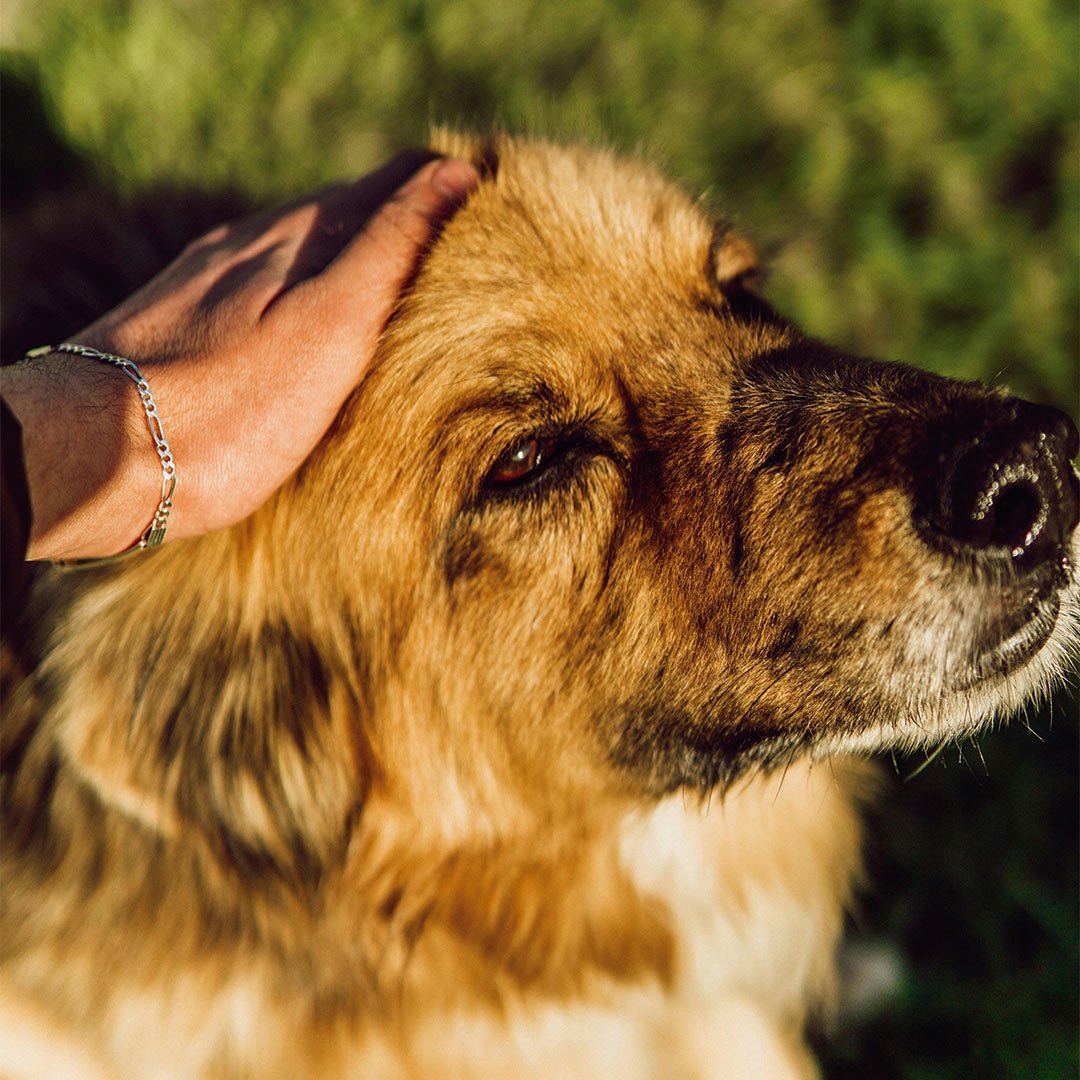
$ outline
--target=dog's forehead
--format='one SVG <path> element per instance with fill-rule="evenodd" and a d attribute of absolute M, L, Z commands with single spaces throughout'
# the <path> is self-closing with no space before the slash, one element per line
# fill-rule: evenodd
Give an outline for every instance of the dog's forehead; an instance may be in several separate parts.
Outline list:
<path fill-rule="evenodd" d="M 714 221 L 681 190 L 642 164 L 623 160 L 602 152 L 547 147 L 512 143 L 502 151 L 497 174 L 482 185 L 448 229 L 447 254 L 458 263 L 475 262 L 472 273 L 487 280 L 489 287 L 502 285 L 508 295 L 515 288 L 591 314 L 601 320 L 634 318 L 646 306 L 674 298 L 698 298 L 712 294 L 709 272 Z"/>
<path fill-rule="evenodd" d="M 728 316 L 716 279 L 717 221 L 683 191 L 646 166 L 590 150 L 511 143 L 499 147 L 499 166 L 448 224 L 417 279 L 400 328 L 447 345 L 424 371 L 425 377 L 459 387 L 461 394 L 513 387 L 513 393 L 526 393 L 530 383 L 583 397 L 615 382 L 636 398 L 647 399 L 667 389 L 691 390 L 695 383 L 715 380 L 717 366 L 728 368 L 776 343 L 761 341 L 763 331 Z"/>

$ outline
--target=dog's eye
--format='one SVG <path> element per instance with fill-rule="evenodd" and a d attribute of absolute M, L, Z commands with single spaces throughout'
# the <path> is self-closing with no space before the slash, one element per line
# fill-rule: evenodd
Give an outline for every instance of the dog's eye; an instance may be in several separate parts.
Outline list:
<path fill-rule="evenodd" d="M 502 456 L 488 475 L 487 484 L 499 487 L 512 486 L 525 480 L 537 473 L 554 458 L 557 445 L 555 437 L 543 437 L 534 435 L 525 439 Z"/>

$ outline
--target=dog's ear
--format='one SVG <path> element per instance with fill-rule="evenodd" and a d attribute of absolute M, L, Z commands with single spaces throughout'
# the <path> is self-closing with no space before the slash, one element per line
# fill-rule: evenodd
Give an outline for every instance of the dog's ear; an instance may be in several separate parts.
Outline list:
<path fill-rule="evenodd" d="M 483 178 L 492 178 L 497 174 L 499 166 L 499 157 L 498 136 L 494 134 L 484 136 L 454 131 L 448 128 L 434 128 L 429 141 L 430 150 L 438 154 L 466 161 L 475 167 Z"/>
<path fill-rule="evenodd" d="M 189 610 L 184 618 L 164 619 L 121 656 L 115 649 L 98 649 L 67 677 L 61 707 L 63 757 L 105 804 L 167 836 L 195 836 L 229 863 L 256 876 L 310 883 L 335 862 L 348 838 L 348 824 L 364 799 L 372 767 L 361 728 L 364 709 L 349 678 L 307 635 L 283 624 L 234 625 L 229 619 L 200 618 Z M 98 631 L 108 642 L 122 637 L 99 630 L 128 609 L 119 604 L 99 617 Z"/>
<path fill-rule="evenodd" d="M 720 223 L 714 231 L 710 248 L 708 273 L 717 290 L 726 297 L 754 291 L 760 285 L 763 274 L 762 262 L 756 247 L 746 238 L 726 223 Z"/>

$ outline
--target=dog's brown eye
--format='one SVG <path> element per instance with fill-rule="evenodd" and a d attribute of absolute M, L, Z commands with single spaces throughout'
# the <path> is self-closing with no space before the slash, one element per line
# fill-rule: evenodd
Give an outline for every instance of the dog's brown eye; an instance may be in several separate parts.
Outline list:
<path fill-rule="evenodd" d="M 497 485 L 511 485 L 523 480 L 540 469 L 542 465 L 552 456 L 556 445 L 553 437 L 543 438 L 536 436 L 530 436 L 513 448 L 498 461 L 489 476 L 489 483 Z"/>

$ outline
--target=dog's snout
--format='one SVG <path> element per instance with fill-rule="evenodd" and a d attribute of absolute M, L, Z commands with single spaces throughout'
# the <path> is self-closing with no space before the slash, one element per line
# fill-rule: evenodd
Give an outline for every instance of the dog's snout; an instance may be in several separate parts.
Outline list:
<path fill-rule="evenodd" d="M 942 422 L 932 439 L 936 451 L 922 460 L 930 475 L 924 476 L 922 516 L 934 532 L 955 548 L 966 552 L 1010 557 L 1017 566 L 1028 568 L 1059 558 L 1078 521 L 1078 482 L 1071 462 L 1078 452 L 1078 433 L 1072 421 L 1057 409 L 1011 400 L 1001 415 L 983 418 L 974 431 L 967 424 L 951 428 Z"/>

